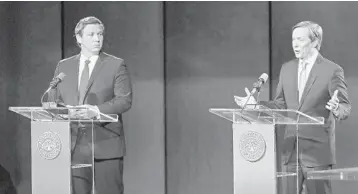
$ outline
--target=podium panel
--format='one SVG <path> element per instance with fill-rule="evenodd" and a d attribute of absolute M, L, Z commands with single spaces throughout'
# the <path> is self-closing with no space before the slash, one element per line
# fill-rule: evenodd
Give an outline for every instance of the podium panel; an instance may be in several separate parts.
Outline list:
<path fill-rule="evenodd" d="M 69 154 L 71 150 L 70 133 L 70 127 L 69 122 L 53 121 L 55 122 L 41 122 L 31 121 L 31 149 L 32 189 L 32 194 L 71 194 L 71 155 Z"/>
<path fill-rule="evenodd" d="M 249 105 L 247 109 L 233 109 L 213 108 L 209 109 L 210 112 L 233 123 L 233 146 L 234 190 L 234 194 L 257 194 L 261 193 L 270 194 L 277 194 L 277 178 L 287 178 L 296 177 L 298 173 L 298 169 L 294 172 L 277 171 L 275 125 L 292 125 L 297 132 L 300 125 L 320 125 L 324 124 L 324 117 L 313 117 L 293 109 L 270 109 L 262 105 Z M 296 134 L 296 149 L 298 154 L 298 137 Z M 298 184 L 298 178 L 295 183 Z M 298 188 L 295 192 L 298 194 Z M 298 160 L 296 162 L 298 166 Z"/>
<path fill-rule="evenodd" d="M 275 139 L 275 132 L 274 125 L 270 124 L 243 124 L 233 123 L 233 148 L 234 190 L 234 194 L 255 193 L 276 194 L 277 192 L 276 166 Z"/>
<path fill-rule="evenodd" d="M 74 184 L 72 178 L 75 177 L 86 181 L 91 185 L 92 194 L 95 190 L 94 169 L 94 137 L 93 133 L 95 124 L 100 123 L 105 123 L 118 122 L 118 115 L 112 114 L 107 114 L 99 113 L 98 117 L 94 118 L 82 118 L 73 117 L 71 113 L 78 110 L 88 108 L 80 107 L 9 107 L 10 110 L 31 120 L 31 166 L 32 188 L 32 194 L 71 194 Z M 82 168 L 90 168 L 92 174 L 90 179 L 89 176 L 83 177 L 76 175 L 81 170 L 85 170 Z M 71 131 L 78 131 L 75 133 L 76 140 L 74 141 Z M 72 153 L 73 150 L 77 150 L 81 156 Z"/>

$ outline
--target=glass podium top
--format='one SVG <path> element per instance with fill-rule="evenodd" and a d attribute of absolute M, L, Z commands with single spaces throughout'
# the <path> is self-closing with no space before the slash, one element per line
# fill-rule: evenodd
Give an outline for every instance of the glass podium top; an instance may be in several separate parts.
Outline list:
<path fill-rule="evenodd" d="M 276 174 L 276 178 L 281 178 L 286 177 L 295 176 L 298 174 L 294 172 L 277 172 Z"/>
<path fill-rule="evenodd" d="M 9 107 L 9 110 L 16 113 L 28 118 L 33 121 L 71 121 L 92 122 L 117 122 L 118 120 L 118 115 L 114 114 L 107 114 L 99 113 L 99 117 L 93 119 L 85 118 L 77 118 L 70 116 L 71 111 L 74 111 L 82 109 L 88 109 L 84 107 L 70 107 L 72 108 L 64 107 L 49 108 L 37 107 Z"/>
<path fill-rule="evenodd" d="M 250 105 L 255 108 L 245 109 L 232 109 L 212 108 L 208 111 L 218 116 L 228 120 L 234 123 L 261 123 L 282 124 L 300 124 L 319 125 L 324 124 L 324 117 L 313 117 L 303 113 L 296 110 L 288 109 L 270 109 L 262 105 Z"/>
<path fill-rule="evenodd" d="M 358 181 L 358 167 L 353 167 L 351 168 L 344 168 L 327 170 L 317 171 L 308 172 L 307 175 L 307 179 L 316 180 L 349 180 Z"/>

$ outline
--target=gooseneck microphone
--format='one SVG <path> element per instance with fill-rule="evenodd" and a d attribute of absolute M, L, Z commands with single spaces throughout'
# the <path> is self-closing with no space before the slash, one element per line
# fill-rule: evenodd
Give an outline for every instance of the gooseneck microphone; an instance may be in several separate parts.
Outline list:
<path fill-rule="evenodd" d="M 43 99 L 46 94 L 52 89 L 56 88 L 59 83 L 63 81 L 65 76 L 67 76 L 62 72 L 60 73 L 54 78 L 53 79 L 50 83 L 50 84 L 49 88 L 45 91 L 41 98 L 41 104 L 43 104 Z"/>
<path fill-rule="evenodd" d="M 50 82 L 50 86 L 49 87 L 46 91 L 45 93 L 49 92 L 51 89 L 56 88 L 59 83 L 63 81 L 63 80 L 66 75 L 62 72 L 57 76 Z"/>
<path fill-rule="evenodd" d="M 266 83 L 268 79 L 268 75 L 265 73 L 263 73 L 253 85 L 253 88 L 251 92 L 251 95 L 253 95 L 257 92 L 259 92 L 262 86 Z"/>
<path fill-rule="evenodd" d="M 247 99 L 243 107 L 242 106 L 241 113 L 244 110 L 248 102 L 248 101 L 251 97 L 252 96 L 257 92 L 260 92 L 261 87 L 267 82 L 268 78 L 268 74 L 264 73 L 263 73 L 253 85 L 253 89 L 251 90 L 250 94 Z"/>

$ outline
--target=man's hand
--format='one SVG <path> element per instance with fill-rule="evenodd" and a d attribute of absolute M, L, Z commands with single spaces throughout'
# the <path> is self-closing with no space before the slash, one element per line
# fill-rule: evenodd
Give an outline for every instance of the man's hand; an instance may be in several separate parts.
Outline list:
<path fill-rule="evenodd" d="M 245 104 L 246 102 L 246 107 L 244 108 L 251 109 L 259 108 L 256 106 L 257 102 L 253 96 L 249 94 L 251 93 L 250 92 L 248 88 L 245 88 L 245 91 L 247 95 L 248 96 L 244 97 L 234 96 L 236 104 L 241 107 L 243 107 Z"/>
<path fill-rule="evenodd" d="M 327 103 L 326 108 L 331 111 L 334 111 L 338 109 L 339 101 L 338 96 L 337 98 L 338 93 L 338 89 L 337 91 L 336 89 L 333 95 L 329 101 Z"/>
<path fill-rule="evenodd" d="M 79 109 L 75 111 L 71 112 L 71 117 L 87 119 L 91 119 L 96 117 L 99 116 L 99 111 L 97 106 L 89 105 L 88 104 L 84 105 L 76 106 L 76 108 L 85 108 L 83 109 Z"/>

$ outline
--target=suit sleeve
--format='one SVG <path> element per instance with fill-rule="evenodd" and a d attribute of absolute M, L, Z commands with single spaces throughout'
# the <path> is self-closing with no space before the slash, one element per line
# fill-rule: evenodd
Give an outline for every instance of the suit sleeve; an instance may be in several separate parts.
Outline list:
<path fill-rule="evenodd" d="M 344 70 L 340 67 L 334 72 L 330 81 L 328 91 L 329 89 L 329 94 L 332 96 L 335 90 L 339 90 L 338 95 L 339 103 L 337 111 L 335 111 L 333 115 L 334 115 L 337 120 L 344 120 L 348 118 L 350 114 L 351 110 L 351 104 L 348 97 L 348 91 L 347 84 L 344 77 Z"/>
<path fill-rule="evenodd" d="M 61 97 L 60 92 L 58 88 L 58 87 L 55 88 L 50 90 L 48 94 L 48 100 L 46 100 L 50 102 L 63 103 L 63 101 Z M 56 77 L 57 77 L 60 72 L 59 68 L 60 64 L 59 62 L 58 65 L 56 67 L 53 79 Z"/>
<path fill-rule="evenodd" d="M 279 82 L 276 89 L 276 95 L 274 99 L 275 100 L 269 101 L 264 101 L 260 102 L 260 104 L 269 108 L 274 109 L 287 109 L 283 87 L 283 83 L 282 76 L 283 68 L 281 68 L 281 70 L 279 78 Z"/>
<path fill-rule="evenodd" d="M 111 100 L 104 103 L 98 106 L 100 112 L 107 114 L 121 114 L 127 111 L 131 108 L 132 102 L 132 88 L 131 81 L 128 70 L 126 65 L 122 60 L 122 63 L 119 68 L 115 76 L 114 91 L 114 96 Z"/>

